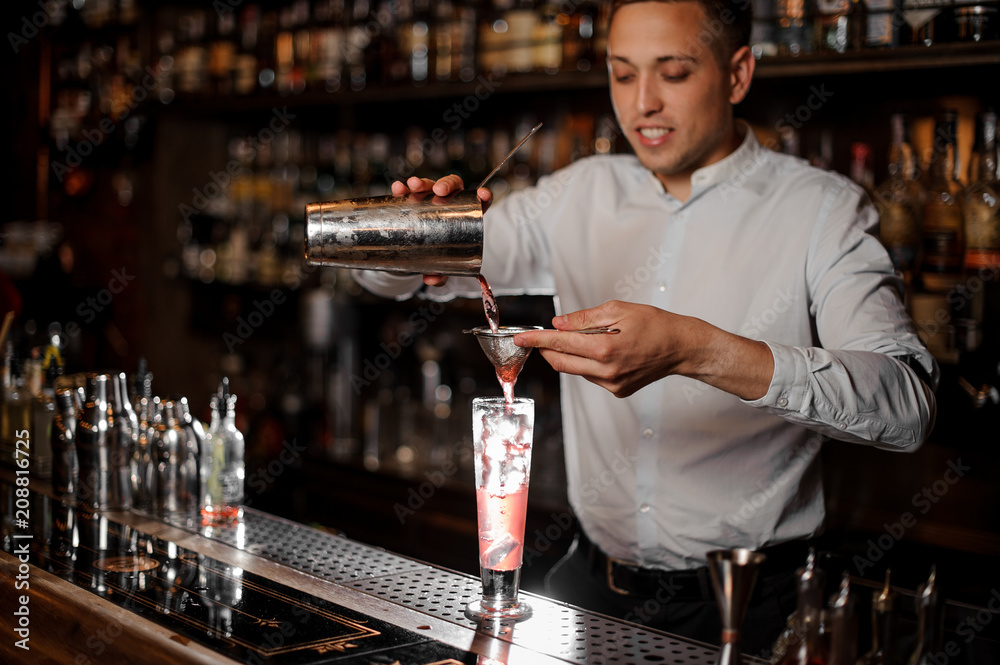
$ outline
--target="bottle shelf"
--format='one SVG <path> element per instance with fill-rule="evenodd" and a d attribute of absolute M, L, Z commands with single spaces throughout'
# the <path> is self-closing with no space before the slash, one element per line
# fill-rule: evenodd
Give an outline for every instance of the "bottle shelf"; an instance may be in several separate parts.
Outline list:
<path fill-rule="evenodd" d="M 912 45 L 883 49 L 868 49 L 844 53 L 823 52 L 793 56 L 764 57 L 758 63 L 755 74 L 756 79 L 769 79 L 827 75 L 894 72 L 910 70 L 939 70 L 1000 64 L 1000 42 L 984 42 L 980 43 L 951 43 L 928 46 Z"/>
<path fill-rule="evenodd" d="M 230 112 L 266 110 L 278 105 L 300 108 L 331 106 L 356 106 L 462 98 L 472 96 L 483 99 L 494 94 L 571 93 L 607 89 L 608 76 L 604 67 L 586 72 L 567 71 L 555 74 L 537 73 L 518 73 L 500 77 L 482 73 L 470 82 L 429 83 L 424 85 L 373 85 L 359 91 L 342 90 L 336 92 L 314 91 L 286 95 L 261 93 L 247 95 L 179 94 L 167 108 L 187 112 Z M 756 80 L 788 79 L 815 76 L 866 74 L 920 70 L 942 71 L 959 68 L 1000 65 L 1000 41 L 994 42 L 903 46 L 889 49 L 868 49 L 844 53 L 820 52 L 795 56 L 766 56 L 758 61 L 755 73 Z"/>

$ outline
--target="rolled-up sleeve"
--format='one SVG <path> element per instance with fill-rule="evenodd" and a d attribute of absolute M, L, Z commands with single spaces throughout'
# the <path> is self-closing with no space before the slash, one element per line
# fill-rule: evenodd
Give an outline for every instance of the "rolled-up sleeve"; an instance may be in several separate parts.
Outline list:
<path fill-rule="evenodd" d="M 936 412 L 935 390 L 939 375 L 937 363 L 921 341 L 901 299 L 902 284 L 886 252 L 874 234 L 879 218 L 865 195 L 851 185 L 830 192 L 823 203 L 808 257 L 806 276 L 810 295 L 810 311 L 819 344 L 810 348 L 767 342 L 774 359 L 774 373 L 765 397 L 745 402 L 836 439 L 869 444 L 890 450 L 913 451 L 925 441 L 933 426 Z"/>

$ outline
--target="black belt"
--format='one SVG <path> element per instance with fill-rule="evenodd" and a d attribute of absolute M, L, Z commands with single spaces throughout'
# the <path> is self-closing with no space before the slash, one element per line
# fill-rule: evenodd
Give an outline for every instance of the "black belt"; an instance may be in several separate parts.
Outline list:
<path fill-rule="evenodd" d="M 662 595 L 679 600 L 693 600 L 714 601 L 715 597 L 707 566 L 681 571 L 668 571 L 638 566 L 634 563 L 608 556 L 585 535 L 581 530 L 577 537 L 578 553 L 585 557 L 589 563 L 591 574 L 602 578 L 610 590 L 621 595 L 647 598 Z M 790 573 L 805 564 L 809 546 L 808 541 L 796 540 L 759 550 L 767 557 L 759 572 L 760 577 Z"/>

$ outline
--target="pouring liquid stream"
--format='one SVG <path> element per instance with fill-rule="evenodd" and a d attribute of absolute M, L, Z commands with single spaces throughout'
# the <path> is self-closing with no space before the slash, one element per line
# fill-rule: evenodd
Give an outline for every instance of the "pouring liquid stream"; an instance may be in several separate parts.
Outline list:
<path fill-rule="evenodd" d="M 484 311 L 492 333 L 496 333 L 499 329 L 499 312 L 495 297 L 487 280 L 483 275 L 479 273 L 478 278 L 482 292 Z M 514 398 L 513 389 L 517 379 L 518 370 L 516 366 L 507 367 L 497 366 L 496 371 L 497 377 L 503 390 L 506 403 L 511 404 Z"/>

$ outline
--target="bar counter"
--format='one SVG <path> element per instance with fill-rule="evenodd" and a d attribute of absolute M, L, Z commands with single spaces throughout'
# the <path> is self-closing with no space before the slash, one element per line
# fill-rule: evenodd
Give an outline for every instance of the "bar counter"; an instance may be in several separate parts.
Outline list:
<path fill-rule="evenodd" d="M 14 471 L 0 468 L 0 514 L 4 515 L 0 561 L 0 621 L 3 625 L 0 658 L 2 663 L 273 663 L 310 665 L 327 662 L 406 665 L 556 663 L 715 663 L 718 649 L 522 592 L 535 614 L 525 622 L 476 624 L 463 616 L 464 603 L 481 593 L 478 578 L 412 559 L 246 507 L 240 523 L 224 527 L 205 527 L 186 517 L 159 519 L 136 512 L 90 513 L 56 499 L 43 481 L 31 479 L 29 511 L 18 513 Z"/>

